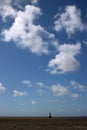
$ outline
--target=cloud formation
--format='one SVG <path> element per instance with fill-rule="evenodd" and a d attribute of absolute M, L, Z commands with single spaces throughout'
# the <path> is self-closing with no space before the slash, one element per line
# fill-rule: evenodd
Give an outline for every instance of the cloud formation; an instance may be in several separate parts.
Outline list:
<path fill-rule="evenodd" d="M 0 93 L 1 93 L 5 92 L 5 88 L 2 84 L 1 82 L 0 85 Z"/>
<path fill-rule="evenodd" d="M 68 89 L 65 87 L 59 84 L 57 85 L 55 85 L 51 86 L 51 90 L 54 96 L 63 96 L 68 93 Z"/>
<path fill-rule="evenodd" d="M 87 91 L 87 88 L 83 85 L 75 81 L 70 81 L 71 85 L 74 89 L 79 89 L 77 90 L 84 91 L 82 90 Z"/>
<path fill-rule="evenodd" d="M 47 93 L 47 91 L 42 89 L 39 89 L 38 92 L 40 96 Z"/>
<path fill-rule="evenodd" d="M 34 100 L 31 101 L 32 105 L 34 105 L 38 103 Z"/>
<path fill-rule="evenodd" d="M 45 86 L 43 82 L 37 82 L 36 85 L 42 88 L 46 87 Z"/>
<path fill-rule="evenodd" d="M 23 80 L 22 83 L 27 86 L 31 87 L 32 85 L 31 81 L 29 80 Z"/>
<path fill-rule="evenodd" d="M 72 93 L 74 94 L 71 94 L 71 97 L 74 99 L 78 98 L 79 96 L 80 95 L 76 93 Z"/>
<path fill-rule="evenodd" d="M 26 94 L 26 92 L 25 92 L 14 90 L 13 93 L 14 98 L 15 97 L 19 96 L 19 97 L 27 95 Z"/>
<path fill-rule="evenodd" d="M 38 2 L 38 0 L 29 0 L 32 2 L 30 3 L 36 5 Z"/>
<path fill-rule="evenodd" d="M 83 41 L 83 44 L 87 45 L 87 41 Z"/>
<path fill-rule="evenodd" d="M 79 9 L 74 5 L 69 5 L 71 6 L 66 6 L 64 10 L 64 12 L 60 13 L 58 13 L 55 17 L 56 19 L 54 23 L 55 25 L 55 29 L 57 32 L 61 30 L 65 30 L 69 37 L 77 31 L 83 31 L 85 28 L 85 26 L 82 21 L 81 16 L 81 10 Z"/>
<path fill-rule="evenodd" d="M 17 12 L 11 5 L 11 0 L 2 0 L 4 1 L 0 1 L 0 15 L 2 16 L 3 20 L 7 20 L 5 19 L 9 16 L 13 18 L 15 18 L 17 13 Z"/>
<path fill-rule="evenodd" d="M 9 14 L 8 12 L 10 11 L 7 12 L 7 10 L 5 11 L 1 10 L 3 11 L 0 13 L 2 17 L 13 16 L 14 18 L 14 22 L 13 22 L 11 27 L 8 29 L 4 29 L 1 34 L 2 34 L 4 41 L 8 42 L 12 41 L 18 46 L 24 49 L 27 49 L 34 53 L 38 54 L 39 55 L 44 54 L 48 54 L 49 52 L 49 45 L 53 45 L 57 44 L 55 38 L 54 34 L 52 34 L 50 33 L 41 26 L 36 22 L 38 17 L 42 14 L 42 13 L 39 7 L 36 7 L 32 5 L 26 5 L 24 10 L 22 10 L 17 11 L 17 10 L 15 11 L 10 5 L 8 9 L 11 10 Z M 4 13 L 4 15 L 1 14 Z"/>
<path fill-rule="evenodd" d="M 55 58 L 50 60 L 48 66 L 49 69 L 47 70 L 52 74 L 64 73 L 67 72 L 74 71 L 78 68 L 80 64 L 78 60 L 77 61 L 76 56 L 80 53 L 81 45 L 80 43 L 75 43 L 77 44 L 66 44 L 60 45 L 58 49 L 59 53 L 59 54 L 56 55 Z"/>

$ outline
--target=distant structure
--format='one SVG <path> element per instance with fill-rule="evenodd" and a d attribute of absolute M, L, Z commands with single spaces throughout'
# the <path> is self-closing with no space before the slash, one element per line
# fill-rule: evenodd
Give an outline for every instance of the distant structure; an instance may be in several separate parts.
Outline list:
<path fill-rule="evenodd" d="M 51 118 L 51 112 L 49 112 L 49 118 Z"/>

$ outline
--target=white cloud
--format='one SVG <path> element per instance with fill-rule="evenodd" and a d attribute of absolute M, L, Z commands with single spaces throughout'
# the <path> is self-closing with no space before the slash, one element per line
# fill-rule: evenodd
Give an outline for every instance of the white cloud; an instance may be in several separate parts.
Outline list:
<path fill-rule="evenodd" d="M 46 88 L 47 89 L 46 85 L 42 82 L 37 82 L 36 84 L 39 88 L 40 89 L 36 92 L 38 92 L 40 96 L 47 93 L 47 92 Z"/>
<path fill-rule="evenodd" d="M 27 80 L 23 80 L 22 82 L 23 84 L 28 86 L 31 87 L 32 85 L 31 81 Z"/>
<path fill-rule="evenodd" d="M 78 43 L 76 44 L 66 44 L 60 45 L 58 49 L 59 53 L 60 54 L 57 54 L 53 60 L 52 58 L 50 62 L 49 60 L 48 69 L 49 67 L 48 71 L 52 74 L 64 73 L 65 72 L 75 71 L 79 66 L 80 65 L 78 60 L 76 58 L 77 54 L 79 54 L 80 53 L 81 45 L 82 44 Z"/>
<path fill-rule="evenodd" d="M 55 29 L 57 32 L 61 30 L 65 29 L 65 30 L 67 33 L 69 37 L 77 31 L 83 31 L 85 29 L 85 25 L 83 23 L 81 19 L 81 10 L 76 7 L 75 5 L 70 5 L 72 6 L 66 6 L 63 13 L 58 13 L 55 17 L 58 19 L 54 22 L 55 26 Z"/>
<path fill-rule="evenodd" d="M 31 101 L 32 105 L 34 105 L 38 103 L 34 100 Z"/>
<path fill-rule="evenodd" d="M 10 5 L 11 4 L 11 0 L 0 0 L 0 8 L 2 6 L 3 7 L 5 5 Z"/>
<path fill-rule="evenodd" d="M 43 88 L 44 87 L 45 87 L 44 83 L 42 82 L 37 82 L 36 85 Z"/>
<path fill-rule="evenodd" d="M 30 0 L 32 5 L 33 3 L 34 5 L 38 4 L 38 0 Z"/>
<path fill-rule="evenodd" d="M 3 93 L 5 90 L 5 88 L 2 84 L 1 82 L 0 85 L 0 93 Z"/>
<path fill-rule="evenodd" d="M 72 87 L 74 87 L 74 89 L 78 89 L 82 91 L 85 90 L 83 91 L 87 91 L 87 88 L 83 85 L 75 81 L 70 81 Z"/>
<path fill-rule="evenodd" d="M 76 93 L 72 93 L 74 94 L 71 94 L 71 97 L 74 99 L 78 98 L 79 96 L 80 95 Z"/>
<path fill-rule="evenodd" d="M 6 17 L 10 16 L 14 18 L 16 16 L 17 12 L 16 10 L 12 8 L 11 4 L 11 0 L 2 0 L 4 1 L 0 1 L 0 14 L 2 17 L 4 21 Z"/>
<path fill-rule="evenodd" d="M 20 96 L 25 96 L 26 94 L 26 92 L 25 92 L 14 90 L 13 92 L 13 96 L 18 97 L 16 96 L 22 97 Z"/>
<path fill-rule="evenodd" d="M 38 92 L 40 96 L 47 93 L 45 90 L 39 89 Z"/>
<path fill-rule="evenodd" d="M 63 96 L 68 93 L 68 89 L 66 87 L 62 86 L 59 84 L 58 85 L 54 85 L 51 87 L 51 91 L 52 91 L 54 96 Z"/>
<path fill-rule="evenodd" d="M 48 48 L 50 44 L 51 45 L 54 45 L 54 47 L 56 42 L 54 34 L 52 34 L 48 32 L 41 26 L 37 24 L 35 24 L 36 21 L 39 15 L 40 16 L 42 14 L 40 8 L 38 7 L 36 7 L 32 5 L 26 5 L 24 10 L 22 12 L 21 10 L 17 11 L 17 13 L 15 17 L 14 21 L 11 27 L 8 29 L 3 30 L 1 34 L 2 34 L 4 41 L 8 42 L 12 41 L 18 46 L 24 49 L 27 49 L 34 53 L 41 55 L 42 54 L 48 54 L 49 52 Z"/>
<path fill-rule="evenodd" d="M 83 41 L 83 44 L 87 45 L 87 41 Z"/>

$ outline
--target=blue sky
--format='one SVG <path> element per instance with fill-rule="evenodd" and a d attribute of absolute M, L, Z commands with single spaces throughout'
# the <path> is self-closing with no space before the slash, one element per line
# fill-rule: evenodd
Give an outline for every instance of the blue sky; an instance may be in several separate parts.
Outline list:
<path fill-rule="evenodd" d="M 51 1 L 45 0 L 12 0 L 0 0 L 0 116 L 48 116 L 49 112 L 51 112 L 53 116 L 87 116 L 87 70 L 87 13 L 86 0 L 49 0 Z"/>

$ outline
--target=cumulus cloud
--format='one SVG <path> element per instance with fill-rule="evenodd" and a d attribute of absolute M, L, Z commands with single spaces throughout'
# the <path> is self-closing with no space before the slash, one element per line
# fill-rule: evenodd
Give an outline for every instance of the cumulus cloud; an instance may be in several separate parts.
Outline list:
<path fill-rule="evenodd" d="M 31 81 L 27 80 L 23 80 L 22 82 L 23 84 L 28 86 L 31 87 L 32 85 Z"/>
<path fill-rule="evenodd" d="M 39 88 L 38 92 L 40 96 L 47 93 L 46 90 L 40 89 Z"/>
<path fill-rule="evenodd" d="M 0 8 L 2 6 L 3 7 L 5 5 L 10 5 L 11 4 L 11 0 L 0 0 Z"/>
<path fill-rule="evenodd" d="M 46 94 L 47 93 L 47 89 L 46 85 L 42 82 L 37 82 L 36 85 L 37 87 L 38 85 L 39 89 L 37 92 L 38 92 L 40 96 Z"/>
<path fill-rule="evenodd" d="M 38 2 L 38 0 L 29 0 L 32 2 L 30 3 L 36 5 Z"/>
<path fill-rule="evenodd" d="M 51 88 L 51 90 L 54 96 L 63 96 L 68 93 L 68 89 L 65 87 L 59 84 L 57 85 L 53 85 Z"/>
<path fill-rule="evenodd" d="M 38 92 L 40 96 L 41 96 L 47 93 L 47 91 L 42 89 L 40 89 L 36 92 Z"/>
<path fill-rule="evenodd" d="M 42 82 L 37 82 L 36 85 L 43 88 L 44 87 L 45 87 L 44 83 Z"/>
<path fill-rule="evenodd" d="M 25 92 L 14 90 L 13 92 L 13 96 L 18 97 L 16 96 L 22 97 L 20 96 L 25 96 L 26 94 L 26 92 Z"/>
<path fill-rule="evenodd" d="M 87 40 L 82 42 L 84 43 L 83 44 L 87 45 Z"/>
<path fill-rule="evenodd" d="M 3 93 L 5 90 L 5 88 L 1 82 L 0 84 L 0 93 Z"/>
<path fill-rule="evenodd" d="M 83 85 L 75 81 L 70 81 L 71 85 L 74 89 L 78 89 L 82 91 L 83 90 L 87 91 L 87 88 Z"/>
<path fill-rule="evenodd" d="M 34 105 L 38 103 L 34 100 L 31 101 L 32 105 Z"/>
<path fill-rule="evenodd" d="M 71 97 L 74 99 L 78 98 L 79 96 L 80 95 L 76 93 L 72 93 L 74 94 L 71 94 Z"/>
<path fill-rule="evenodd" d="M 69 5 L 71 6 L 66 6 L 64 10 L 64 12 L 60 13 L 58 13 L 55 17 L 56 19 L 54 23 L 55 25 L 55 29 L 57 32 L 64 29 L 68 35 L 69 37 L 77 31 L 83 31 L 85 28 L 85 26 L 82 21 L 81 16 L 81 10 L 79 9 L 74 5 Z"/>
<path fill-rule="evenodd" d="M 81 45 L 82 44 L 78 43 L 76 44 L 66 44 L 60 45 L 58 49 L 59 52 L 60 53 L 56 55 L 55 58 L 50 60 L 48 66 L 49 69 L 48 70 L 51 74 L 55 74 L 67 72 L 74 71 L 78 68 L 80 64 L 78 60 L 76 58 L 77 54 L 79 54 L 80 53 Z"/>
<path fill-rule="evenodd" d="M 39 7 L 36 7 L 32 5 L 26 5 L 24 10 L 20 10 L 16 12 L 16 15 L 14 15 L 14 13 L 11 14 L 16 17 L 14 18 L 14 22 L 13 22 L 11 27 L 8 29 L 4 29 L 1 34 L 2 34 L 4 41 L 8 42 L 12 41 L 18 46 L 24 49 L 27 49 L 34 53 L 38 54 L 39 55 L 44 54 L 48 54 L 49 52 L 49 48 L 48 50 L 49 45 L 54 45 L 55 47 L 55 42 L 57 45 L 57 40 L 56 42 L 54 34 L 52 34 L 50 33 L 41 26 L 37 24 L 36 24 L 37 19 L 42 13 Z M 4 13 L 5 17 L 7 16 L 6 12 Z M 14 11 L 15 13 L 15 10 Z"/>
<path fill-rule="evenodd" d="M 4 1 L 0 1 L 0 14 L 2 17 L 4 21 L 8 16 L 10 16 L 14 18 L 16 16 L 17 12 L 14 8 L 13 10 L 13 7 L 11 5 L 11 0 L 2 0 Z"/>

